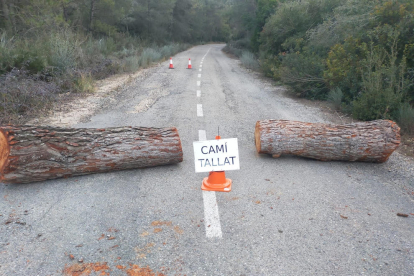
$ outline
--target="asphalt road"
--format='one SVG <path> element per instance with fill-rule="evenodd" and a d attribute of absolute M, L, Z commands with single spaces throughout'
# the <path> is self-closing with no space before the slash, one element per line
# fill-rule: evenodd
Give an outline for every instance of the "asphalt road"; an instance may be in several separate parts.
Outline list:
<path fill-rule="evenodd" d="M 314 122 L 328 122 L 324 114 L 316 108 L 303 105 L 292 99 L 285 97 L 282 89 L 241 67 L 238 61 L 227 57 L 221 50 L 224 45 L 202 45 L 172 57 L 175 70 L 169 70 L 167 61 L 146 70 L 145 76 L 138 78 L 127 88 L 119 92 L 114 103 L 100 111 L 87 121 L 75 126 L 97 128 L 128 125 L 154 127 L 177 126 L 183 146 L 184 162 L 175 165 L 94 175 L 23 185 L 0 185 L 0 275 L 158 275 L 162 273 L 166 275 L 414 275 L 414 165 L 399 154 L 395 154 L 384 164 L 349 163 L 345 162 L 322 162 L 285 155 L 277 159 L 256 154 L 254 142 L 254 128 L 256 121 L 266 119 L 284 119 Z M 208 173 L 194 173 L 193 141 L 198 141 L 203 130 L 210 141 L 217 135 L 219 126 L 221 138 L 238 138 L 241 170 L 227 171 L 226 176 L 233 180 L 232 192 L 201 192 L 201 182 Z M 192 60 L 193 70 L 187 70 L 188 58 Z M 396 216 L 397 212 L 408 214 L 407 218 Z M 201 105 L 203 117 L 197 110 L 197 105 Z"/>

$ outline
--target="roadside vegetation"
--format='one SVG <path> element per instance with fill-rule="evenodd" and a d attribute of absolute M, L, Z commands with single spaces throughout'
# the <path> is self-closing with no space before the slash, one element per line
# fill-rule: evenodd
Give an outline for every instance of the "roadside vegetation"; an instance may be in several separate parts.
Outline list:
<path fill-rule="evenodd" d="M 246 67 L 251 68 L 253 63 L 250 59 L 255 58 L 264 74 L 284 84 L 289 85 L 298 96 L 310 99 L 327 100 L 338 110 L 351 115 L 357 120 L 389 119 L 397 121 L 405 135 L 414 135 L 414 2 L 410 0 L 290 0 L 245 0 L 235 2 L 227 12 L 228 23 L 232 31 L 230 40 L 225 50 L 239 56 Z"/>
<path fill-rule="evenodd" d="M 221 15 L 223 8 L 221 1 L 173 0 L 150 1 L 146 0 L 9 0 L 0 0 L 0 123 L 24 123 L 32 116 L 47 112 L 54 105 L 71 97 L 93 93 L 95 89 L 94 81 L 118 73 L 133 72 L 157 62 L 162 61 L 192 45 L 212 41 L 225 41 L 228 36 L 228 30 L 223 22 Z"/>

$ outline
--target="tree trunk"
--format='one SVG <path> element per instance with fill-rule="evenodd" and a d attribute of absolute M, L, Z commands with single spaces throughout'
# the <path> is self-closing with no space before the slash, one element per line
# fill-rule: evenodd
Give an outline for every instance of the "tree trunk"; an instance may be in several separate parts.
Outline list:
<path fill-rule="evenodd" d="M 181 142 L 176 128 L 150 128 L 124 127 L 101 129 L 81 129 L 26 126 L 9 126 L 0 128 L 0 182 L 7 183 L 26 183 L 58 178 L 119 170 L 140 168 L 177 163 L 183 160 Z"/>
<path fill-rule="evenodd" d="M 95 0 L 91 0 L 90 11 L 90 16 L 89 27 L 89 31 L 92 32 L 93 26 L 93 22 L 95 14 Z"/>
<path fill-rule="evenodd" d="M 1 0 L 2 8 L 2 12 L 5 22 L 6 30 L 10 33 L 12 29 L 12 23 L 10 17 L 10 15 L 7 2 L 5 1 L 7 0 Z"/>
<path fill-rule="evenodd" d="M 343 125 L 338 125 L 280 120 L 266 120 L 256 122 L 255 135 L 256 148 L 259 153 L 265 153 L 273 155 L 276 158 L 283 154 L 289 154 L 326 161 L 353 161 L 376 162 L 381 163 L 386 161 L 393 152 L 400 145 L 400 129 L 396 123 L 388 120 L 380 120 L 368 122 L 355 123 Z"/>

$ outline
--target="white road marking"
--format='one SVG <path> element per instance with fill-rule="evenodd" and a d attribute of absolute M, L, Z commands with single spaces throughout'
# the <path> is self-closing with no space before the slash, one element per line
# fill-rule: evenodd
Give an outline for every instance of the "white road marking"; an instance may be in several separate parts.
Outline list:
<path fill-rule="evenodd" d="M 206 135 L 206 131 L 204 130 L 199 130 L 199 141 L 205 141 L 207 140 Z"/>
<path fill-rule="evenodd" d="M 199 69 L 200 73 L 202 70 L 203 69 Z"/>
<path fill-rule="evenodd" d="M 197 116 L 199 117 L 203 117 L 203 113 L 202 104 L 197 104 Z"/>
<path fill-rule="evenodd" d="M 207 238 L 222 238 L 222 233 L 219 215 L 218 207 L 216 197 L 216 193 L 212 191 L 204 191 L 203 189 L 202 194 L 203 192 L 204 210 L 204 217 L 205 229 Z"/>
<path fill-rule="evenodd" d="M 216 198 L 216 193 L 212 191 L 206 191 L 202 191 L 203 196 L 204 210 L 204 217 L 205 229 L 207 238 L 222 238 L 222 233 L 220 220 L 218 206 Z M 206 130 L 199 130 L 199 141 L 203 141 L 207 140 L 206 134 Z M 197 116 L 202 117 L 203 115 L 202 105 L 197 103 Z M 201 97 L 201 90 L 197 90 L 197 97 Z M 202 67 L 202 62 L 205 56 L 207 55 L 211 48 L 210 48 L 205 55 L 201 61 L 200 68 Z M 197 86 L 201 86 L 201 81 L 197 81 Z M 201 74 L 199 74 L 197 78 L 201 78 Z M 200 73 L 203 69 L 199 69 Z"/>
<path fill-rule="evenodd" d="M 211 191 L 202 191 L 203 196 L 204 210 L 204 217 L 205 229 L 207 238 L 222 238 L 222 233 L 217 201 L 216 198 L 216 193 Z M 206 134 L 206 130 L 199 130 L 199 141 L 203 141 L 207 140 Z"/>

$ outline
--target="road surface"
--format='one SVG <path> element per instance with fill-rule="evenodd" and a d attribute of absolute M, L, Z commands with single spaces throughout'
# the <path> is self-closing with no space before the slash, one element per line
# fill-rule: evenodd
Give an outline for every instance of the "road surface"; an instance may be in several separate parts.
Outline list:
<path fill-rule="evenodd" d="M 277 159 L 257 154 L 254 143 L 254 128 L 256 121 L 266 119 L 283 119 L 313 122 L 328 122 L 323 113 L 314 107 L 306 106 L 284 95 L 284 90 L 240 66 L 239 61 L 227 57 L 221 50 L 224 45 L 201 45 L 172 57 L 175 70 L 169 70 L 167 61 L 146 70 L 145 74 L 131 82 L 128 87 L 117 93 L 116 101 L 76 127 L 102 128 L 120 126 L 177 127 L 183 144 L 184 161 L 176 165 L 101 174 L 22 185 L 0 185 L 0 275 L 248 275 L 414 275 L 414 164 L 399 154 L 393 154 L 388 162 L 381 164 L 334 162 L 321 162 L 297 157 L 283 156 Z M 206 173 L 195 173 L 194 165 L 193 142 L 205 139 L 212 140 L 220 128 L 221 138 L 238 138 L 241 170 L 227 171 L 226 176 L 234 181 L 231 193 L 203 192 L 200 188 Z M 190 57 L 193 70 L 186 69 Z M 408 218 L 398 217 L 397 213 L 409 214 Z"/>

